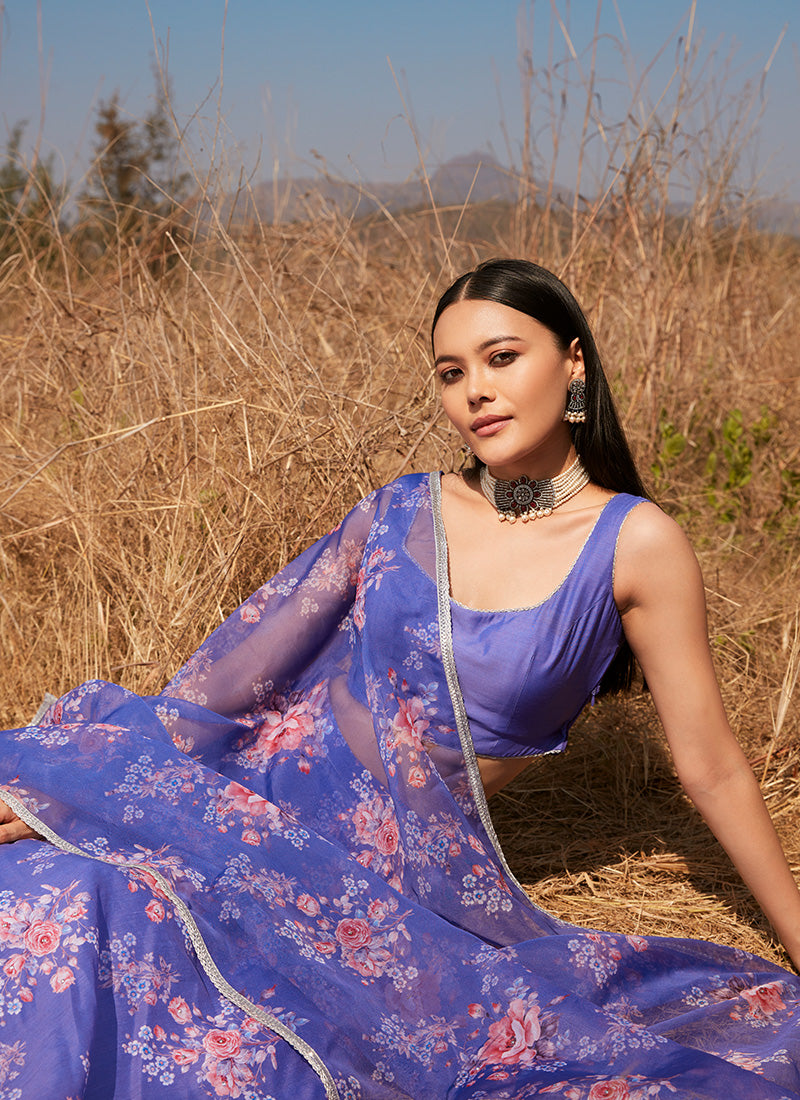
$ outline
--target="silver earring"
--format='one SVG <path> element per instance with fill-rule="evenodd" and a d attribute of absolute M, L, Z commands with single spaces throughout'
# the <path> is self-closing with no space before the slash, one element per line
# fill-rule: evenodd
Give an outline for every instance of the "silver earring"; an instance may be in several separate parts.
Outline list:
<path fill-rule="evenodd" d="M 586 418 L 585 383 L 582 379 L 577 378 L 570 381 L 568 388 L 568 399 L 563 420 L 573 424 L 584 423 Z"/>

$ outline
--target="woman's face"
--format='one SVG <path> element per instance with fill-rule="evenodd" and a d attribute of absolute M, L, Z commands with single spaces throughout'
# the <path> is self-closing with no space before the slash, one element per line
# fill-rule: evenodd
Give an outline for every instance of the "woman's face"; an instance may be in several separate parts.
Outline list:
<path fill-rule="evenodd" d="M 444 411 L 466 443 L 495 476 L 508 479 L 524 473 L 531 477 L 553 476 L 561 470 L 572 446 L 568 424 L 563 421 L 569 381 L 584 377 L 583 355 L 576 339 L 566 352 L 561 350 L 552 331 L 528 315 L 492 301 L 463 300 L 449 305 L 439 317 L 433 336 L 435 366 L 441 385 L 441 398 Z"/>

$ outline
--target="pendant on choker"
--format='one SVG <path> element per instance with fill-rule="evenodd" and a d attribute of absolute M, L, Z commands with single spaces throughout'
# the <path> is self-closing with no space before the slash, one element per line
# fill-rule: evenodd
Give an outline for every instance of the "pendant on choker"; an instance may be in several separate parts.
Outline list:
<path fill-rule="evenodd" d="M 495 479 L 489 472 L 488 467 L 482 466 L 480 470 L 480 484 L 483 493 L 496 510 L 500 520 L 513 523 L 518 519 L 525 522 L 549 516 L 558 507 L 577 494 L 589 482 L 589 476 L 577 457 L 575 462 L 558 477 L 533 480 L 524 475 L 510 480 Z"/>

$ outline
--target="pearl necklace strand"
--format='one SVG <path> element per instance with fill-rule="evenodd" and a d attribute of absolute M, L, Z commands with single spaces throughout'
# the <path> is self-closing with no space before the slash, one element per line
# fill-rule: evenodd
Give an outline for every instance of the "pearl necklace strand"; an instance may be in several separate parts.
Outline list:
<path fill-rule="evenodd" d="M 589 475 L 580 462 L 580 458 L 576 458 L 575 462 L 564 472 L 551 479 L 531 480 L 525 475 L 509 480 L 494 479 L 485 465 L 480 468 L 480 483 L 482 492 L 497 511 L 500 521 L 515 522 L 518 518 L 525 522 L 549 516 L 554 510 L 577 494 L 590 480 Z"/>

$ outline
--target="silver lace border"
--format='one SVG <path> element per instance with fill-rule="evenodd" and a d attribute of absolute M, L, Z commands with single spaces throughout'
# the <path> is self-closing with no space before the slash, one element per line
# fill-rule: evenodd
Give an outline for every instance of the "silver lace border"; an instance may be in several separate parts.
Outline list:
<path fill-rule="evenodd" d="M 430 476 L 430 485 L 435 545 L 438 615 L 442 660 L 471 791 L 476 804 L 481 822 L 505 873 L 517 888 L 529 905 L 533 906 L 526 892 L 511 870 L 503 852 L 493 825 L 479 769 L 454 658 L 450 601 L 450 587 L 447 542 L 441 510 L 441 473 L 433 472 Z"/>
<path fill-rule="evenodd" d="M 163 893 L 170 901 L 190 940 L 205 973 L 221 995 L 285 1040 L 293 1049 L 303 1057 L 323 1083 L 327 1100 L 341 1100 L 336 1084 L 330 1072 L 314 1049 L 278 1019 L 237 991 L 224 977 L 215 962 L 189 909 L 160 872 L 150 865 L 129 861 L 121 863 L 86 852 L 62 838 L 45 823 L 39 819 L 7 788 L 2 787 L 2 799 L 22 821 L 61 851 L 93 860 L 120 869 L 146 870 L 154 877 Z"/>

